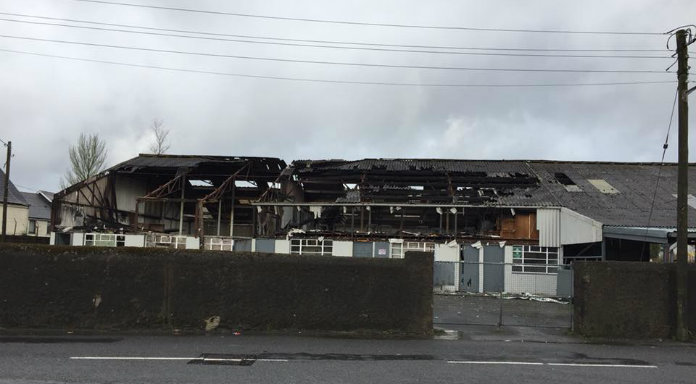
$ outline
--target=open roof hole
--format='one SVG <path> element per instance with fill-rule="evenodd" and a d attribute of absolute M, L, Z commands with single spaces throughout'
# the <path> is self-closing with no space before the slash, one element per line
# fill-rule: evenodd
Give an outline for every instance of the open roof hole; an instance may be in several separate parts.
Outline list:
<path fill-rule="evenodd" d="M 564 185 L 565 189 L 569 192 L 582 192 L 582 189 L 568 176 L 564 173 L 560 172 L 556 172 L 554 175 L 555 179 L 561 184 Z"/>
<path fill-rule="evenodd" d="M 554 176 L 558 182 L 562 184 L 567 186 L 570 185 L 575 185 L 577 184 L 564 173 L 560 172 L 555 172 Z"/>
<path fill-rule="evenodd" d="M 188 181 L 190 185 L 194 186 L 195 187 L 209 187 L 213 186 L 213 182 L 211 180 L 197 179 L 189 179 Z"/>
<path fill-rule="evenodd" d="M 253 181 L 239 180 L 235 180 L 235 185 L 236 187 L 249 188 L 255 188 L 257 187 L 256 183 L 252 182 Z"/>

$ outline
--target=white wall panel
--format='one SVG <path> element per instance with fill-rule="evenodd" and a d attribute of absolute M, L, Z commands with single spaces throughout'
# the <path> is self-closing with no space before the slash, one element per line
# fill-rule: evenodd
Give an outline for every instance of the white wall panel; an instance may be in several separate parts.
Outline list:
<path fill-rule="evenodd" d="M 602 224 L 590 218 L 569 209 L 563 208 L 561 210 L 561 220 L 560 224 L 561 234 L 561 245 L 597 242 L 602 241 Z"/>
<path fill-rule="evenodd" d="M 561 210 L 557 208 L 539 208 L 537 211 L 537 228 L 539 231 L 539 246 L 546 247 L 559 247 L 561 244 L 561 238 L 560 234 L 561 228 Z"/>

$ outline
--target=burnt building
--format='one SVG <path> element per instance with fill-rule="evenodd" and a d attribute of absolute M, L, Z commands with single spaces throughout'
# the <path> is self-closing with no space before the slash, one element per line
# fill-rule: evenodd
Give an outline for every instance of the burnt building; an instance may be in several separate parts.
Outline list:
<path fill-rule="evenodd" d="M 677 168 L 675 164 L 501 160 L 392 159 L 333 160 L 297 160 L 288 165 L 276 158 L 140 155 L 55 195 L 52 212 L 53 242 L 78 245 L 129 246 L 161 246 L 336 256 L 400 258 L 409 250 L 434 251 L 436 262 L 435 284 L 446 290 L 526 292 L 554 295 L 569 286 L 568 274 L 562 277 L 563 266 L 578 260 L 674 261 L 675 253 Z M 691 186 L 689 227 L 696 229 L 696 186 Z M 689 170 L 696 177 L 696 167 Z"/>
<path fill-rule="evenodd" d="M 89 179 L 71 186 L 54 196 L 51 219 L 55 244 L 124 245 L 137 245 L 147 240 L 125 235 L 148 234 L 163 235 L 158 238 L 193 247 L 204 237 L 253 237 L 257 210 L 251 204 L 270 188 L 286 165 L 284 161 L 276 158 L 222 156 L 142 155 L 118 164 Z M 76 240 L 69 238 L 73 233 L 88 234 L 89 239 L 79 234 Z"/>

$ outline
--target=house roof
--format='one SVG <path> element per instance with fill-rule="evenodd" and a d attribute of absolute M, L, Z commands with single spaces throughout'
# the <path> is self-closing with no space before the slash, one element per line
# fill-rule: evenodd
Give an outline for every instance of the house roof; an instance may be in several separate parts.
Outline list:
<path fill-rule="evenodd" d="M 22 194 L 15 186 L 10 180 L 8 188 L 8 203 L 12 204 L 23 205 L 28 205 L 24 198 Z M 5 173 L 0 169 L 0 202 L 2 201 L 4 188 Z"/>
<path fill-rule="evenodd" d="M 625 226 L 674 227 L 676 223 L 677 164 L 598 162 L 571 162 L 528 160 L 453 160 L 431 159 L 364 159 L 355 161 L 335 160 L 300 160 L 292 163 L 293 172 L 302 184 L 316 192 L 305 194 L 309 202 L 336 197 L 336 184 L 354 183 L 362 185 L 360 202 L 389 202 L 406 204 L 418 199 L 422 202 L 449 202 L 472 205 L 491 206 L 548 207 L 566 207 L 606 225 Z M 696 198 L 692 198 L 690 209 L 689 227 L 696 227 Z M 342 193 L 335 201 L 354 201 L 355 197 Z M 692 181 L 696 176 L 696 166 L 690 165 L 689 174 Z M 696 185 L 690 184 L 689 193 L 696 196 Z"/>
<path fill-rule="evenodd" d="M 42 195 L 48 202 L 52 202 L 54 195 L 54 194 L 55 193 L 42 190 L 39 190 L 38 193 Z"/>
<path fill-rule="evenodd" d="M 29 218 L 50 220 L 51 212 L 51 203 L 44 198 L 40 193 L 26 192 L 21 192 L 25 200 L 29 206 Z"/>

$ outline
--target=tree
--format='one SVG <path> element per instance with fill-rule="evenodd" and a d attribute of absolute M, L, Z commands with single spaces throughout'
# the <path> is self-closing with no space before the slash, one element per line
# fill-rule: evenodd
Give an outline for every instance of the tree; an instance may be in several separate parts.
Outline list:
<path fill-rule="evenodd" d="M 150 147 L 151 152 L 157 155 L 164 154 L 170 148 L 170 144 L 166 141 L 170 132 L 169 130 L 164 128 L 163 121 L 158 119 L 154 119 L 151 128 L 155 136 L 155 141 Z"/>
<path fill-rule="evenodd" d="M 61 186 L 63 189 L 87 179 L 103 171 L 107 154 L 106 143 L 96 134 L 92 134 L 86 135 L 81 132 L 78 142 L 75 146 L 70 146 L 69 153 L 71 168 L 67 170 L 63 180 L 61 180 Z"/>

